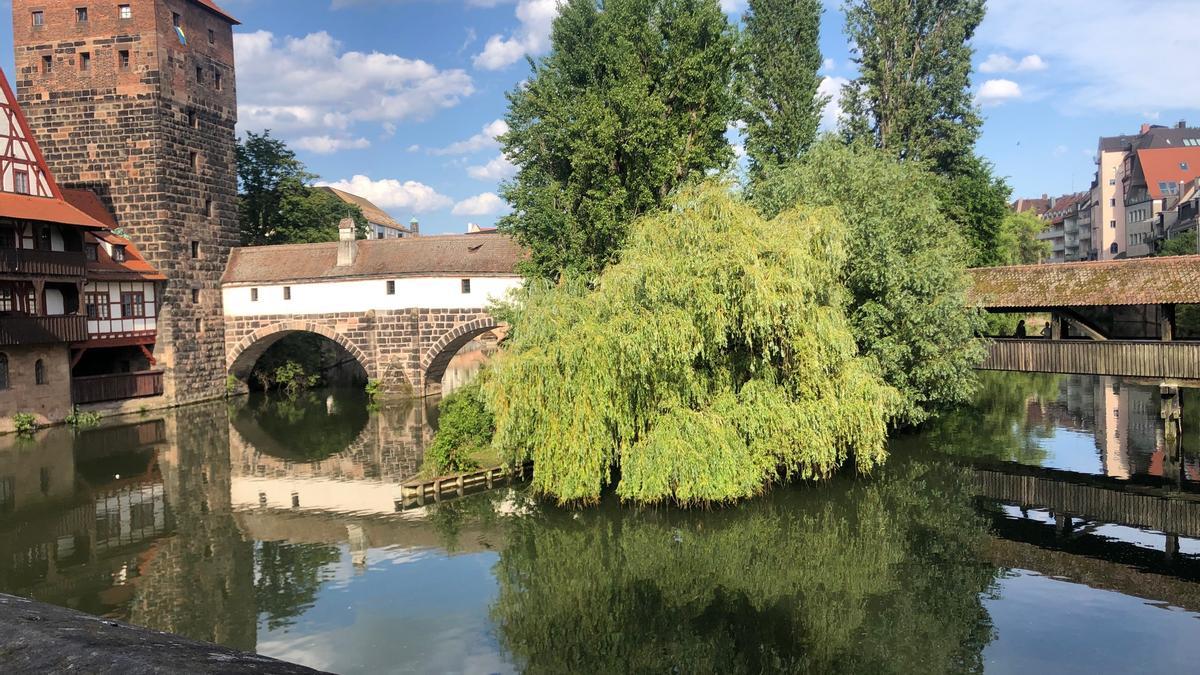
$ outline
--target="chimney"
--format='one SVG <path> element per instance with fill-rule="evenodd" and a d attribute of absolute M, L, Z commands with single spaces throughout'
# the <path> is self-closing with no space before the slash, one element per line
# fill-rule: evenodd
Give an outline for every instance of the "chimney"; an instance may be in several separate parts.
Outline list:
<path fill-rule="evenodd" d="M 1142 123 L 1139 134 L 1145 135 L 1150 130 L 1151 126 L 1149 123 Z"/>
<path fill-rule="evenodd" d="M 411 236 L 419 236 L 419 224 L 418 219 L 414 216 L 410 222 L 410 230 Z"/>
<path fill-rule="evenodd" d="M 337 267 L 346 267 L 352 265 L 355 261 L 357 250 L 357 245 L 355 233 L 355 224 L 353 218 L 343 218 L 339 223 L 339 237 L 337 259 Z"/>
<path fill-rule="evenodd" d="M 1177 129 L 1185 129 L 1186 127 L 1186 120 L 1180 119 L 1177 123 Z"/>

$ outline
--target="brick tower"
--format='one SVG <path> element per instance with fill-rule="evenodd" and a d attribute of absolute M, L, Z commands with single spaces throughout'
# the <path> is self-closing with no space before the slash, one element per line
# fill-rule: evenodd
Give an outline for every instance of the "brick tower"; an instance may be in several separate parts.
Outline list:
<path fill-rule="evenodd" d="M 13 0 L 14 43 L 18 97 L 39 140 L 47 161 L 62 186 L 91 189 L 111 208 L 122 231 L 168 279 L 158 320 L 157 365 L 166 371 L 164 387 L 167 398 L 176 404 L 219 396 L 224 392 L 225 366 L 220 280 L 230 248 L 237 243 L 236 172 L 236 101 L 232 28 L 238 22 L 209 0 Z"/>

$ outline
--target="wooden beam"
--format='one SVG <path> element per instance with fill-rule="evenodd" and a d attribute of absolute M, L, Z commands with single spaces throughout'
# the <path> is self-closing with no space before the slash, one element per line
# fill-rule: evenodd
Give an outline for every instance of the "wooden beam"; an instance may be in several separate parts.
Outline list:
<path fill-rule="evenodd" d="M 145 344 L 138 344 L 138 346 L 142 352 L 148 360 L 149 364 L 153 366 L 157 364 L 156 360 Z"/>
<path fill-rule="evenodd" d="M 83 356 L 88 350 L 87 346 L 79 349 L 73 357 L 70 366 L 72 369 L 79 363 Z"/>
<path fill-rule="evenodd" d="M 1175 328 L 1176 308 L 1174 304 L 1166 304 L 1160 306 L 1160 340 L 1166 342 L 1174 341 Z"/>

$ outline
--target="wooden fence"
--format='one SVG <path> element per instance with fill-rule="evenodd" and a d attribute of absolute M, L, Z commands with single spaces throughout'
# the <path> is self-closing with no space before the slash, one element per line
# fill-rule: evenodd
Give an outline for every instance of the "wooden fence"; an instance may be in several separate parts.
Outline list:
<path fill-rule="evenodd" d="M 139 372 L 95 376 L 77 377 L 72 379 L 72 389 L 74 404 L 84 404 L 156 396 L 163 394 L 163 371 L 143 371 Z"/>
<path fill-rule="evenodd" d="M 987 357 L 980 368 L 986 370 L 1107 375 L 1183 379 L 1200 379 L 1200 342 L 1172 342 L 1111 340 L 1107 341 L 998 338 L 990 343 Z"/>
<path fill-rule="evenodd" d="M 446 498 L 462 497 L 467 494 L 490 489 L 499 484 L 507 484 L 525 479 L 532 472 L 532 461 L 513 469 L 500 466 L 467 473 L 443 476 L 426 481 L 415 481 L 401 485 L 401 498 L 395 503 L 397 511 L 423 506 L 429 502 L 439 502 Z"/>

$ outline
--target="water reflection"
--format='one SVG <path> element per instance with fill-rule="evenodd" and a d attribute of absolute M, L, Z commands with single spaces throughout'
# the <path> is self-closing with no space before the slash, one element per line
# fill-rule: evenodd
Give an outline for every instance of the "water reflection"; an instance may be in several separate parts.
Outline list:
<path fill-rule="evenodd" d="M 1191 390 L 1163 390 L 1153 383 L 1090 377 L 987 374 L 977 405 L 894 443 L 892 461 L 874 476 L 783 488 L 736 508 L 701 512 L 626 508 L 613 501 L 579 513 L 541 504 L 516 488 L 398 513 L 399 485 L 414 475 L 431 436 L 432 410 L 423 401 L 371 410 L 351 392 L 317 392 L 296 402 L 252 398 L 193 407 L 77 433 L 53 428 L 30 443 L 0 436 L 0 590 L 341 672 L 576 672 L 677 671 L 943 672 L 1186 667 L 1200 610 L 1200 504 L 1189 493 L 1195 477 L 1197 418 Z M 1122 654 L 1150 631 L 1161 648 Z"/>

